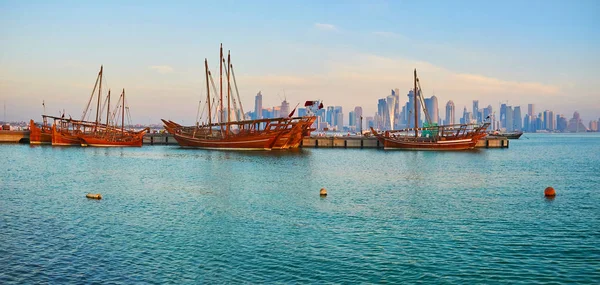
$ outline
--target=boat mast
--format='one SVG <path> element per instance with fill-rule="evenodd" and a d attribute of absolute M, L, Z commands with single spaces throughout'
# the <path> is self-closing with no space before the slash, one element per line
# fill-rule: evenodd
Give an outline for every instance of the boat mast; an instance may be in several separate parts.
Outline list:
<path fill-rule="evenodd" d="M 206 81 L 207 95 L 208 113 L 208 121 L 209 127 L 212 131 L 212 128 L 211 123 L 212 125 L 211 116 L 212 118 L 211 112 L 210 97 L 209 78 L 209 74 L 207 60 L 205 57 L 205 69 Z"/>
<path fill-rule="evenodd" d="M 94 132 L 96 132 L 98 127 L 99 119 L 99 114 L 101 91 L 102 81 L 103 65 L 101 65 L 101 68 L 99 74 L 99 83 L 98 96 L 97 107 L 97 111 L 95 125 Z"/>
<path fill-rule="evenodd" d="M 222 124 L 224 120 L 223 111 L 223 89 L 222 91 L 223 85 L 222 79 L 223 55 L 223 48 L 221 43 L 220 50 L 220 58 L 219 63 L 220 61 L 220 67 L 219 69 L 220 73 L 219 77 L 220 83 L 220 118 L 219 122 L 221 126 L 221 132 L 223 132 L 223 124 Z"/>
<path fill-rule="evenodd" d="M 122 96 L 122 134 L 124 134 L 124 115 L 125 111 L 124 113 L 125 107 L 125 91 L 123 87 Z"/>
<path fill-rule="evenodd" d="M 418 137 L 418 111 L 419 111 L 417 107 L 417 73 L 415 68 L 414 71 L 414 105 L 413 103 L 414 107 L 415 127 L 415 138 Z"/>
<path fill-rule="evenodd" d="M 110 94 L 111 92 L 109 88 L 108 95 L 108 101 L 107 112 L 107 116 L 106 123 L 108 129 L 109 126 L 109 121 L 110 105 Z"/>
<path fill-rule="evenodd" d="M 229 136 L 230 129 L 231 113 L 231 108 L 230 104 L 231 100 L 230 98 L 231 92 L 230 93 L 231 88 L 230 83 L 230 67 L 229 69 L 230 61 L 230 51 L 228 51 L 227 66 L 227 96 L 228 102 L 227 107 L 227 115 L 228 119 L 227 130 L 227 136 Z"/>

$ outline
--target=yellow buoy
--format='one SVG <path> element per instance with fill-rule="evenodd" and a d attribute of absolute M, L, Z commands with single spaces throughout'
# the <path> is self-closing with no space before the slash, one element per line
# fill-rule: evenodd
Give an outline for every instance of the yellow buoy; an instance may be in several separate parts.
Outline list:
<path fill-rule="evenodd" d="M 544 195 L 547 197 L 552 197 L 556 196 L 556 193 L 554 188 L 552 187 L 547 187 L 544 192 Z"/>
<path fill-rule="evenodd" d="M 98 199 L 98 200 L 102 199 L 102 198 L 101 194 L 97 193 L 99 194 L 88 193 L 86 196 L 87 198 L 92 199 Z"/>
<path fill-rule="evenodd" d="M 327 196 L 327 190 L 325 188 L 321 188 L 320 191 L 320 196 Z"/>

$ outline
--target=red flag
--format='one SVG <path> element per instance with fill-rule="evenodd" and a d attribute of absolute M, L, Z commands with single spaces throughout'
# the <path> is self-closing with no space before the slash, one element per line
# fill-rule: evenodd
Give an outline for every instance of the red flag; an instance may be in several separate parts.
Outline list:
<path fill-rule="evenodd" d="M 314 103 L 314 101 L 306 101 L 304 106 L 307 107 L 308 106 L 312 106 Z"/>
<path fill-rule="evenodd" d="M 290 114 L 289 113 L 288 117 L 291 118 L 295 112 L 296 108 L 294 108 Z"/>
<path fill-rule="evenodd" d="M 324 105 L 323 107 L 323 103 L 319 103 L 321 104 L 319 105 L 318 109 L 323 109 Z"/>

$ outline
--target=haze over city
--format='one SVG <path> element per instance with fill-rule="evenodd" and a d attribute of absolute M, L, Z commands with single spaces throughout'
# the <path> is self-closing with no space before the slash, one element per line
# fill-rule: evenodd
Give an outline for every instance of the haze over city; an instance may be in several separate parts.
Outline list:
<path fill-rule="evenodd" d="M 453 99 L 457 110 L 471 107 L 473 100 L 479 100 L 481 106 L 491 105 L 497 110 L 500 102 L 524 108 L 532 102 L 540 112 L 547 109 L 569 117 L 577 110 L 586 123 L 600 118 L 600 84 L 597 79 L 600 74 L 600 5 L 598 1 L 463 1 L 454 3 L 443 1 L 285 1 L 168 2 L 38 2 L 0 1 L 0 35 L 3 39 L 0 56 L 0 102 L 5 105 L 7 120 L 40 120 L 43 100 L 48 114 L 58 115 L 60 109 L 75 117 L 80 116 L 90 95 L 100 65 L 104 65 L 105 87 L 115 90 L 126 89 L 134 123 L 159 123 L 161 117 L 192 124 L 197 113 L 197 102 L 205 97 L 203 60 L 207 58 L 211 70 L 218 71 L 218 47 L 222 42 L 226 50 L 231 50 L 242 102 L 247 110 L 253 109 L 255 95 L 261 90 L 264 107 L 277 106 L 285 99 L 293 106 L 306 100 L 322 99 L 326 106 L 342 106 L 346 113 L 360 105 L 366 117 L 377 112 L 377 99 L 386 97 L 395 87 L 404 95 L 412 88 L 412 70 L 417 68 L 425 97 L 435 95 L 442 105 Z"/>

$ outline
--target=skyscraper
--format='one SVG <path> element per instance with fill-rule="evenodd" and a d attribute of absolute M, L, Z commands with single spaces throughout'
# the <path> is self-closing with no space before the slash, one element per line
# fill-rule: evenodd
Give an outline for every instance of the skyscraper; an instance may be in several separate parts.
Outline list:
<path fill-rule="evenodd" d="M 446 107 L 446 118 L 444 124 L 450 125 L 455 124 L 455 106 L 452 100 L 451 100 L 447 102 Z"/>
<path fill-rule="evenodd" d="M 429 116 L 429 118 L 431 121 L 431 123 L 439 124 L 439 116 L 438 101 L 436 96 L 435 95 L 430 98 L 425 99 L 425 106 Z"/>
<path fill-rule="evenodd" d="M 354 110 L 355 115 L 356 119 L 356 125 L 355 123 L 356 131 L 361 132 L 363 127 L 362 123 L 363 118 L 363 112 L 362 107 L 358 106 L 356 106 Z"/>
<path fill-rule="evenodd" d="M 385 124 L 385 128 L 391 131 L 394 127 L 394 109 L 396 105 L 396 103 L 397 97 L 392 94 L 392 95 L 386 97 L 386 105 Z"/>
<path fill-rule="evenodd" d="M 334 123 L 334 106 L 328 106 L 327 109 L 325 121 L 326 121 L 329 127 L 333 127 Z"/>
<path fill-rule="evenodd" d="M 415 127 L 415 122 L 414 99 L 414 90 L 410 90 L 408 94 L 407 95 L 409 99 L 407 105 L 406 111 L 407 117 L 408 127 L 411 128 Z M 417 116 L 417 123 L 421 121 L 421 109 L 420 100 L 417 98 L 416 106 L 417 110 L 416 114 Z M 418 94 L 421 95 L 423 94 Z"/>
<path fill-rule="evenodd" d="M 261 119 L 263 118 L 262 109 L 263 111 L 262 102 L 262 96 L 261 91 L 259 91 L 256 96 L 255 99 L 255 109 L 254 113 L 255 119 Z"/>
<path fill-rule="evenodd" d="M 479 115 L 479 106 L 478 108 L 479 101 L 477 100 L 473 100 L 473 111 L 472 109 L 473 118 L 477 123 L 481 121 L 481 119 Z"/>
<path fill-rule="evenodd" d="M 500 126 L 501 128 L 505 128 L 507 127 L 506 120 L 507 116 L 506 113 L 507 105 L 505 104 L 501 104 L 500 111 L 500 118 L 499 116 Z"/>
<path fill-rule="evenodd" d="M 535 113 L 535 109 L 534 106 L 535 108 L 534 104 L 528 104 L 528 115 L 531 117 L 533 117 Z"/>
<path fill-rule="evenodd" d="M 348 125 L 351 130 L 355 130 L 356 122 L 356 118 L 355 113 L 354 111 L 350 111 L 349 114 L 349 121 Z"/>
<path fill-rule="evenodd" d="M 387 107 L 387 103 L 386 99 L 380 99 L 378 100 L 377 111 L 377 116 L 376 120 L 378 123 L 377 128 L 381 130 L 385 129 L 386 124 L 385 123 L 386 119 Z"/>
<path fill-rule="evenodd" d="M 280 117 L 287 117 L 290 113 L 290 109 L 289 104 L 285 98 L 281 105 L 280 112 Z"/>
<path fill-rule="evenodd" d="M 510 132 L 514 131 L 515 126 L 514 125 L 514 112 L 512 106 L 506 106 L 505 109 L 505 125 L 506 131 Z"/>
<path fill-rule="evenodd" d="M 520 106 L 516 106 L 514 107 L 513 116 L 513 121 L 514 129 L 517 130 L 521 130 L 523 129 L 522 122 L 521 111 Z"/>
<path fill-rule="evenodd" d="M 334 124 L 337 128 L 338 131 L 342 131 L 343 129 L 343 111 L 341 106 L 336 106 L 334 109 Z"/>

